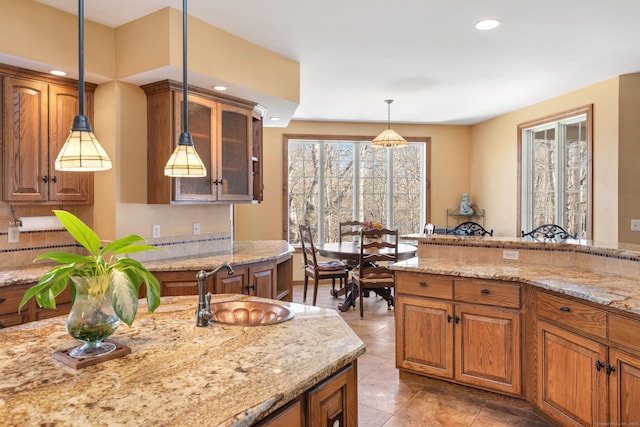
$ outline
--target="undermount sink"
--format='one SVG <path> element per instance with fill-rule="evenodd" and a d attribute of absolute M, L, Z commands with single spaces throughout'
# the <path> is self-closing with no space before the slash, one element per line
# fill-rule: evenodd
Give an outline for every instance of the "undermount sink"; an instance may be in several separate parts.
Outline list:
<path fill-rule="evenodd" d="M 296 315 L 291 309 L 283 305 L 265 302 L 257 301 L 235 300 L 237 301 L 224 301 L 211 303 L 211 308 L 213 315 L 210 321 L 224 324 L 249 326 L 272 325 L 290 320 Z"/>

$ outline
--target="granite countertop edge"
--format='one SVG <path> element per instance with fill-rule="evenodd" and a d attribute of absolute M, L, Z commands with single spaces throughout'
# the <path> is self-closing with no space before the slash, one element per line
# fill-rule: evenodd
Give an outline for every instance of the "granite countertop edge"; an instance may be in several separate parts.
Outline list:
<path fill-rule="evenodd" d="M 234 242 L 230 249 L 212 253 L 204 253 L 188 256 L 149 261 L 140 261 L 152 272 L 158 272 L 211 270 L 225 263 L 236 265 L 273 261 L 288 257 L 295 251 L 287 241 L 275 241 L 242 241 Z M 32 266 L 15 268 L 7 270 L 0 270 L 0 287 L 11 286 L 38 282 L 42 276 L 48 272 L 53 264 L 40 264 Z"/>
<path fill-rule="evenodd" d="M 391 268 L 400 271 L 455 276 L 469 278 L 514 281 L 524 283 L 538 287 L 634 314 L 640 315 L 640 282 L 629 278 L 595 272 L 574 267 L 562 267 L 532 264 L 483 261 L 470 261 L 422 258 L 418 257 L 409 260 L 398 262 Z"/>

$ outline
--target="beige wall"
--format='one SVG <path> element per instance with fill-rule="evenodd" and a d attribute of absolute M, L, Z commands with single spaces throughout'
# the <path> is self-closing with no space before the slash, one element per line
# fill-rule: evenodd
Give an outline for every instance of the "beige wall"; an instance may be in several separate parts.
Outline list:
<path fill-rule="evenodd" d="M 300 121 L 292 121 L 286 129 L 278 128 L 266 128 L 264 134 L 264 186 L 264 202 L 260 205 L 240 205 L 236 207 L 236 240 L 269 239 L 281 239 L 285 236 L 282 225 L 283 213 L 283 134 L 335 135 L 353 135 L 374 137 L 385 128 L 384 124 L 374 123 L 319 122 Z M 446 224 L 446 208 L 455 208 L 459 205 L 461 193 L 471 192 L 469 187 L 470 173 L 469 166 L 471 151 L 470 126 L 461 126 L 393 124 L 392 128 L 405 137 L 431 137 L 431 156 L 438 161 L 431 161 L 431 221 L 437 224 Z"/>
<path fill-rule="evenodd" d="M 593 190 L 593 240 L 608 242 L 618 242 L 617 214 L 618 204 L 618 78 L 613 78 L 587 87 L 472 126 L 471 190 L 477 197 L 477 203 L 486 209 L 486 224 L 494 230 L 494 236 L 516 236 L 521 232 L 517 229 L 517 125 L 522 123 L 590 104 L 594 105 Z"/>
<path fill-rule="evenodd" d="M 640 219 L 640 143 L 638 121 L 640 117 L 640 73 L 620 76 L 619 101 L 619 109 L 620 113 L 619 128 L 618 174 L 617 181 L 619 189 L 618 210 L 617 218 L 619 227 L 618 234 L 618 241 L 640 244 L 640 232 L 631 232 L 630 227 L 630 219 Z M 610 221 L 615 223 L 615 217 L 611 217 Z"/>

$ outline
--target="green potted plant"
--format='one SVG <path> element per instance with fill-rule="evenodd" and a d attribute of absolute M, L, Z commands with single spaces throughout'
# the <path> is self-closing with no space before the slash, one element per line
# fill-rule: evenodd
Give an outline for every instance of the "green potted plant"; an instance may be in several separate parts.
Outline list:
<path fill-rule="evenodd" d="M 51 309 L 56 307 L 55 299 L 68 285 L 70 280 L 75 285 L 71 290 L 73 304 L 66 325 L 67 332 L 75 339 L 85 344 L 70 351 L 70 356 L 78 358 L 93 357 L 113 351 L 115 344 L 102 341 L 114 332 L 121 320 L 131 327 L 137 312 L 140 286 L 144 283 L 146 287 L 146 297 L 149 312 L 153 312 L 160 304 L 160 286 L 156 278 L 139 262 L 123 255 L 159 248 L 145 244 L 143 237 L 132 234 L 113 241 L 101 248 L 99 236 L 75 215 L 62 210 L 53 211 L 65 228 L 87 251 L 86 255 L 54 251 L 39 255 L 34 261 L 49 260 L 59 263 L 42 277 L 38 283 L 26 291 L 20 303 L 21 309 L 33 296 L 40 307 Z"/>

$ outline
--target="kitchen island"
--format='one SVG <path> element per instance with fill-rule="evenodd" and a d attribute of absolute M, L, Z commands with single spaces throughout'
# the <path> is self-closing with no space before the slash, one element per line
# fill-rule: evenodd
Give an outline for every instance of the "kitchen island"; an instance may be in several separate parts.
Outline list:
<path fill-rule="evenodd" d="M 354 385 L 347 390 L 353 403 L 358 357 L 365 352 L 364 344 L 335 311 L 293 303 L 275 302 L 288 305 L 295 313 L 293 320 L 269 326 L 247 327 L 215 324 L 205 327 L 195 327 L 196 297 L 164 297 L 159 308 L 149 315 L 142 300 L 134 326 L 121 325 L 111 338 L 132 349 L 131 354 L 96 365 L 76 370 L 54 360 L 51 353 L 76 345 L 64 329 L 65 317 L 57 317 L 0 330 L 0 368 L 3 374 L 0 389 L 0 421 L 7 425 L 114 425 L 247 426 L 263 419 L 291 402 L 304 401 L 316 386 L 348 369 Z M 212 301 L 257 298 L 239 295 L 213 295 Z M 357 420 L 357 405 L 344 413 Z"/>

